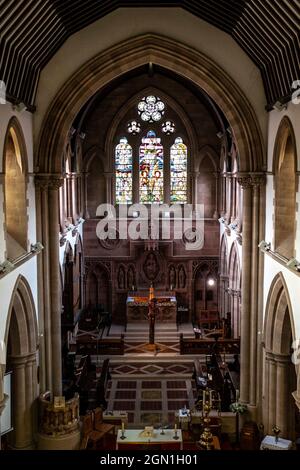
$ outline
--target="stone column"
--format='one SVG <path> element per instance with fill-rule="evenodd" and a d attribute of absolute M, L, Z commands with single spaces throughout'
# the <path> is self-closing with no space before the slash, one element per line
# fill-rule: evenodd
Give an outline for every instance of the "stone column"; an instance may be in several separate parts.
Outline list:
<path fill-rule="evenodd" d="M 276 397 L 277 393 L 276 389 L 277 381 L 277 370 L 276 363 L 273 356 L 271 356 L 269 362 L 269 377 L 268 384 L 269 382 L 268 391 L 268 427 L 267 432 L 272 435 L 272 428 L 276 423 Z"/>
<path fill-rule="evenodd" d="M 226 220 L 229 225 L 231 218 L 231 214 L 232 194 L 232 176 L 231 174 L 227 174 L 226 177 Z"/>
<path fill-rule="evenodd" d="M 221 176 L 220 182 L 221 180 L 221 205 L 220 210 L 222 218 L 223 217 L 225 217 L 226 213 L 226 176 L 227 175 L 223 174 Z"/>
<path fill-rule="evenodd" d="M 42 364 L 45 368 L 45 375 L 44 382 L 46 389 L 52 391 L 54 395 L 61 395 L 62 383 L 61 348 L 61 288 L 59 258 L 59 188 L 63 183 L 63 179 L 60 174 L 43 174 L 36 176 L 36 187 L 41 189 L 40 196 L 41 201 L 39 215 L 39 222 L 42 228 L 42 235 L 41 239 L 44 246 L 42 261 L 39 272 L 42 272 L 43 282 L 39 281 L 39 307 L 41 307 L 41 314 L 44 325 L 42 341 L 44 348 L 44 359 Z"/>
<path fill-rule="evenodd" d="M 72 214 L 73 224 L 76 224 L 79 217 L 78 205 L 77 198 L 78 197 L 77 190 L 77 183 L 78 177 L 77 173 L 73 173 L 70 175 L 71 183 L 71 190 L 72 210 Z"/>
<path fill-rule="evenodd" d="M 252 252 L 251 261 L 252 265 L 251 294 L 251 315 L 250 346 L 251 354 L 250 361 L 250 406 L 256 406 L 256 378 L 257 356 L 257 315 L 258 283 L 258 257 L 259 253 L 258 244 L 259 243 L 258 238 L 259 230 L 258 232 L 259 218 L 259 188 L 258 184 L 254 184 L 253 187 L 252 221 Z"/>
<path fill-rule="evenodd" d="M 242 301 L 241 324 L 241 364 L 240 387 L 240 397 L 242 403 L 249 403 L 250 373 L 250 326 L 251 304 L 251 265 L 252 243 L 252 200 L 251 177 L 248 175 L 237 178 L 243 190 L 243 247 L 242 270 Z"/>
<path fill-rule="evenodd" d="M 105 181 L 106 191 L 106 203 L 108 204 L 112 204 L 113 200 L 114 200 L 112 192 L 113 186 L 113 178 L 114 174 L 111 172 L 104 172 Z"/>
<path fill-rule="evenodd" d="M 198 199 L 198 181 L 200 177 L 200 172 L 198 171 L 196 171 L 192 173 L 191 178 L 192 196 L 193 194 L 192 201 L 193 205 L 193 209 L 195 209 L 196 205 L 200 203 L 200 202 Z"/>
<path fill-rule="evenodd" d="M 231 222 L 234 222 L 236 218 L 236 178 L 232 176 L 231 183 L 232 187 L 231 200 Z"/>
<path fill-rule="evenodd" d="M 28 439 L 27 426 L 28 428 L 28 413 L 26 399 L 26 384 L 25 377 L 26 357 L 18 357 L 16 358 L 11 358 L 12 370 L 13 370 L 12 377 L 12 406 L 14 417 L 14 440 L 13 444 L 15 448 L 23 449 L 30 446 L 31 442 Z"/>
<path fill-rule="evenodd" d="M 291 360 L 289 355 L 275 355 L 277 368 L 276 387 L 276 420 L 275 424 L 281 429 L 281 437 L 285 438 L 289 437 L 290 412 L 292 398 L 289 394 L 289 365 Z"/>
<path fill-rule="evenodd" d="M 219 219 L 219 174 L 218 172 L 214 172 L 215 182 L 215 210 L 213 216 L 214 219 Z"/>
<path fill-rule="evenodd" d="M 52 390 L 52 356 L 51 333 L 50 293 L 49 282 L 49 231 L 48 208 L 48 182 L 45 176 L 36 177 L 35 179 L 36 193 L 37 234 L 37 239 L 41 240 L 44 248 L 41 254 L 37 259 L 38 277 L 38 303 L 39 347 L 40 383 L 40 387 L 41 391 Z"/>
<path fill-rule="evenodd" d="M 61 284 L 60 277 L 59 254 L 59 227 L 58 222 L 59 218 L 58 207 L 58 192 L 63 180 L 58 177 L 52 176 L 49 180 L 49 233 L 50 271 L 51 325 L 52 355 L 52 375 L 53 395 L 61 395 L 62 391 L 62 369 L 61 346 Z"/>
<path fill-rule="evenodd" d="M 89 219 L 90 215 L 89 216 L 88 205 L 88 190 L 87 192 L 88 184 L 88 180 L 89 172 L 83 172 L 82 175 L 82 185 L 83 187 L 81 192 L 82 196 L 82 202 L 83 218 L 85 219 Z"/>
<path fill-rule="evenodd" d="M 269 385 L 270 367 L 270 363 L 272 359 L 272 358 L 271 354 L 264 349 L 264 379 L 263 377 L 264 388 L 262 398 L 262 420 L 264 425 L 265 431 L 265 433 L 267 433 L 269 425 L 269 408 L 268 410 L 269 402 Z"/>

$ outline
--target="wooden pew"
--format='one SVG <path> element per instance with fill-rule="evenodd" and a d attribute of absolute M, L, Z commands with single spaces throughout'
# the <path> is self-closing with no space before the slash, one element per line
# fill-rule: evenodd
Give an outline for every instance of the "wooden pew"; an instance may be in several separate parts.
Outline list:
<path fill-rule="evenodd" d="M 180 336 L 180 354 L 191 354 L 195 355 L 202 354 L 208 354 L 217 353 L 216 349 L 227 354 L 239 354 L 240 348 L 240 339 L 220 339 L 216 342 L 213 338 L 203 339 L 198 339 L 194 338 L 190 339 L 184 339 L 182 333 Z"/>
<path fill-rule="evenodd" d="M 91 335 L 84 335 L 77 338 L 76 343 L 76 348 L 77 354 L 83 354 L 106 355 L 124 355 L 124 334 L 121 334 L 121 338 L 110 338 L 98 339 Z"/>

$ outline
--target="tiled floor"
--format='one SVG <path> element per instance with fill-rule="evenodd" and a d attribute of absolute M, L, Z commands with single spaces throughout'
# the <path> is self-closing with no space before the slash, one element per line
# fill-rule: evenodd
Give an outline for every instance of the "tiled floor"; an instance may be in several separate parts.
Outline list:
<path fill-rule="evenodd" d="M 194 397 L 193 382 L 191 378 L 182 380 L 169 380 L 165 378 L 158 380 L 153 379 L 149 380 L 144 380 L 140 378 L 133 380 L 121 379 L 117 376 L 113 376 L 107 391 L 108 410 L 120 410 L 129 412 L 129 426 L 132 427 L 150 425 L 172 425 L 175 420 L 175 411 L 186 406 L 191 409 L 194 405 Z"/>

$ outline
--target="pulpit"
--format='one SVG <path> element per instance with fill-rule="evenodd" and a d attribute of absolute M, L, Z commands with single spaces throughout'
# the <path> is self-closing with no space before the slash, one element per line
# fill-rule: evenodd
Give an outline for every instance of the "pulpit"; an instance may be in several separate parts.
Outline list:
<path fill-rule="evenodd" d="M 127 323 L 138 322 L 148 322 L 149 298 L 147 294 L 142 292 L 138 293 L 136 293 L 128 295 L 127 300 L 127 307 L 126 311 L 127 317 Z M 155 295 L 157 302 L 156 304 L 157 310 L 156 322 L 165 322 L 176 323 L 177 311 L 177 304 L 176 297 L 168 293 L 164 294 L 160 293 Z"/>

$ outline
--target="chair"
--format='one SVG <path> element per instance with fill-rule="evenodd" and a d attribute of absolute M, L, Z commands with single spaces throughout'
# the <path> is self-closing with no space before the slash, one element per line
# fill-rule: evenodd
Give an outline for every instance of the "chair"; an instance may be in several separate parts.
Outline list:
<path fill-rule="evenodd" d="M 83 449 L 87 449 L 90 441 L 92 449 L 96 449 L 98 444 L 104 436 L 103 432 L 94 429 L 94 418 L 93 413 L 89 412 L 82 418 L 82 440 L 80 448 Z"/>
<path fill-rule="evenodd" d="M 103 412 L 102 408 L 98 407 L 93 411 L 94 415 L 94 429 L 97 430 L 98 430 L 98 428 L 103 422 Z"/>
<path fill-rule="evenodd" d="M 105 423 L 104 424 L 103 417 L 103 411 L 101 407 L 97 407 L 97 408 L 93 410 L 94 418 L 94 430 L 102 433 L 103 437 L 110 433 L 114 434 L 115 436 L 115 426 L 111 424 Z"/>

